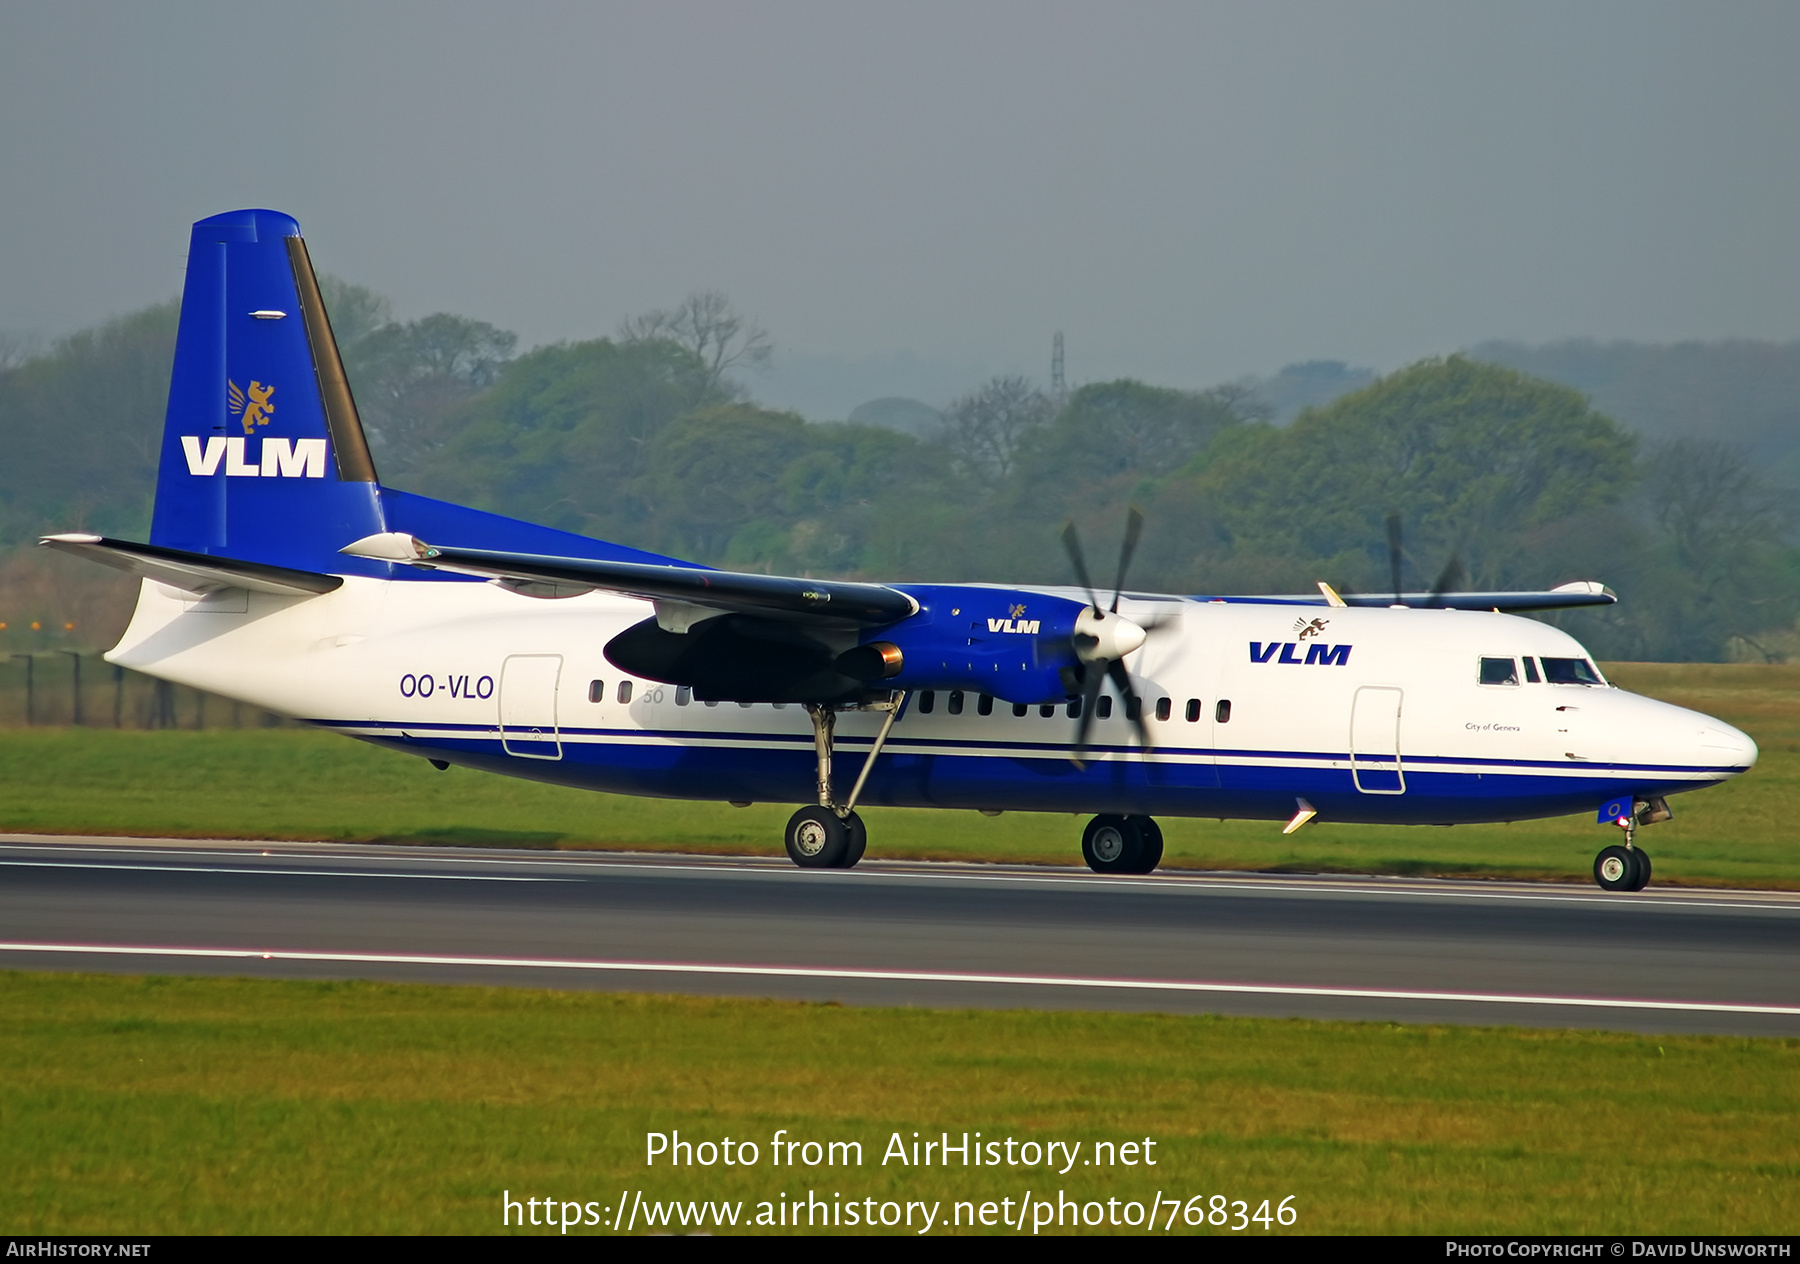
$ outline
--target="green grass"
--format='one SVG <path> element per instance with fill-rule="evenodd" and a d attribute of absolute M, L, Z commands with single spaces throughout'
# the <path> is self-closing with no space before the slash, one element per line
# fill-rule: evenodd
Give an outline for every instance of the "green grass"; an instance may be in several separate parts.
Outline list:
<path fill-rule="evenodd" d="M 593 794 L 460 769 L 438 774 L 422 760 L 318 732 L 282 729 L 141 732 L 62 728 L 0 731 L 0 830 L 47 832 L 382 841 L 528 847 L 585 847 L 775 854 L 790 805 L 759 804 L 749 808 Z M 1640 836 L 1655 859 L 1657 883 L 1800 887 L 1800 856 L 1786 815 L 1800 789 L 1800 667 L 1614 664 L 1608 670 L 1623 686 L 1707 711 L 1749 731 L 1763 749 L 1760 765 L 1745 778 L 1672 800 L 1677 818 Z M 1593 854 L 1610 837 L 1586 815 L 1559 820 L 1449 829 L 1316 823 L 1287 838 L 1272 823 L 1164 819 L 1167 866 L 1226 869 L 1336 871 L 1586 880 Z M 1015 812 L 992 819 L 971 812 L 867 809 L 872 856 L 1078 864 L 1079 817 Z"/>
<path fill-rule="evenodd" d="M 615 1206 L 626 1188 L 653 1198 L 766 1199 L 813 1189 L 856 1198 L 943 1201 L 1063 1191 L 1079 1200 L 1223 1193 L 1256 1201 L 1296 1194 L 1300 1232 L 1612 1233 L 1787 1232 L 1800 1215 L 1800 1042 L 1145 1015 L 859 1009 L 785 1003 L 466 988 L 2 973 L 0 989 L 0 1220 L 11 1233 L 447 1233 L 499 1231 L 501 1190 Z M 1074 1141 L 1155 1139 L 1157 1168 L 913 1169 L 879 1163 L 891 1133 Z M 764 1148 L 758 1168 L 645 1169 L 645 1133 L 678 1129 L 685 1138 L 754 1140 Z M 767 1141 L 781 1127 L 793 1137 L 862 1142 L 864 1166 L 807 1176 L 769 1167 Z"/>

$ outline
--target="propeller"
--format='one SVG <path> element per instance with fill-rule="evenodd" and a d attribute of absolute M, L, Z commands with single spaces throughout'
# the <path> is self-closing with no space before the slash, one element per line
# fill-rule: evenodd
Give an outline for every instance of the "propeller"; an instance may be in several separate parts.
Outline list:
<path fill-rule="evenodd" d="M 1073 520 L 1065 525 L 1061 538 L 1076 575 L 1089 597 L 1089 606 L 1077 618 L 1071 642 L 1082 669 L 1083 691 L 1071 760 L 1079 767 L 1085 767 L 1083 758 L 1103 683 L 1110 677 L 1124 700 L 1133 696 L 1132 681 L 1121 659 L 1144 644 L 1151 630 L 1117 614 L 1130 563 L 1142 533 L 1143 515 L 1134 507 L 1129 510 L 1111 606 L 1103 609 L 1090 577 Z M 1133 720 L 1146 754 L 1153 749 L 1151 733 L 1139 706 Z"/>
<path fill-rule="evenodd" d="M 1406 606 L 1402 584 L 1403 555 L 1402 516 L 1397 510 L 1386 515 L 1390 575 L 1394 606 Z M 1445 594 L 1456 591 L 1465 578 L 1465 569 L 1458 552 L 1453 554 L 1432 584 L 1425 608 L 1441 608 Z"/>

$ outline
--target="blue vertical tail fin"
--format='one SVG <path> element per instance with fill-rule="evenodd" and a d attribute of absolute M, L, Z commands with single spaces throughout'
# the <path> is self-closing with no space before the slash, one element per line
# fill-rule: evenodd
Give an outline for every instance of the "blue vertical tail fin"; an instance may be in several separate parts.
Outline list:
<path fill-rule="evenodd" d="M 212 216 L 193 226 L 150 538 L 153 544 L 305 570 L 386 574 L 387 566 L 344 557 L 337 551 L 352 541 L 386 529 L 374 467 L 299 227 L 294 219 L 278 212 L 252 209 Z"/>

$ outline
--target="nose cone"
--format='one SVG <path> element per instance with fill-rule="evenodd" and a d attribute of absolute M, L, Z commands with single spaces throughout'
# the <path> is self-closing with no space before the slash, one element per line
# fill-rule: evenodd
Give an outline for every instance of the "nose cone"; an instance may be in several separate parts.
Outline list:
<path fill-rule="evenodd" d="M 1727 766 L 1739 771 L 1746 771 L 1756 764 L 1759 752 L 1755 742 L 1746 734 L 1728 725 L 1708 717 L 1706 724 L 1699 732 L 1699 745 L 1702 762 L 1713 766 Z"/>
<path fill-rule="evenodd" d="M 1077 618 L 1075 627 L 1077 654 L 1085 664 L 1100 660 L 1118 660 L 1140 648 L 1148 637 L 1145 629 L 1115 613 L 1105 612 L 1097 613 L 1088 607 Z"/>

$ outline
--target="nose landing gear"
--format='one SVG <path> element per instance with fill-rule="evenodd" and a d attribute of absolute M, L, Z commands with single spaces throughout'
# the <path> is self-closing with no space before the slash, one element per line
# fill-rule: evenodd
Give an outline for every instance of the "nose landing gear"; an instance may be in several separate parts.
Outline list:
<path fill-rule="evenodd" d="M 1640 892 L 1649 884 L 1653 867 L 1648 854 L 1634 843 L 1638 827 L 1668 820 L 1672 815 L 1663 799 L 1646 800 L 1616 800 L 1603 807 L 1601 820 L 1609 821 L 1625 830 L 1625 844 L 1605 847 L 1597 854 L 1593 869 L 1594 879 L 1604 891 Z"/>
<path fill-rule="evenodd" d="M 1593 871 L 1596 882 L 1603 890 L 1634 892 L 1642 890 L 1649 883 L 1652 867 L 1648 855 L 1640 847 L 1612 845 L 1603 849 L 1596 858 Z"/>

